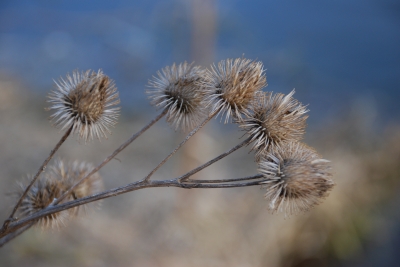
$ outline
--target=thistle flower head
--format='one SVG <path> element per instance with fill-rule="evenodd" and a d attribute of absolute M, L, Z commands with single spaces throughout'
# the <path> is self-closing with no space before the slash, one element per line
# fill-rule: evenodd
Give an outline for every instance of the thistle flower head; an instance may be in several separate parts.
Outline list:
<path fill-rule="evenodd" d="M 95 168 L 92 164 L 85 162 L 77 162 L 79 161 L 69 162 L 65 163 L 65 162 L 61 160 L 57 160 L 54 165 L 50 166 L 48 175 L 53 179 L 57 180 L 62 181 L 64 188 L 63 193 L 91 172 Z M 72 200 L 78 199 L 98 193 L 103 189 L 103 184 L 101 176 L 96 172 L 85 180 L 75 188 L 72 190 L 71 195 Z M 75 215 L 80 209 L 87 207 L 86 205 L 82 205 L 74 208 Z"/>
<path fill-rule="evenodd" d="M 110 128 L 115 125 L 119 114 L 119 107 L 114 107 L 120 103 L 117 90 L 113 81 L 100 70 L 97 73 L 89 70 L 81 73 L 74 71 L 72 76 L 67 75 L 66 79 L 61 78 L 59 82 L 55 82 L 57 87 L 56 90 L 51 92 L 48 97 L 52 106 L 47 109 L 56 111 L 50 117 L 56 126 L 62 128 L 62 130 L 72 127 L 72 132 L 78 134 L 85 142 L 91 139 L 105 137 L 111 133 Z"/>
<path fill-rule="evenodd" d="M 169 123 L 176 129 L 181 128 L 184 130 L 188 130 L 193 128 L 199 124 L 205 115 L 204 108 L 202 104 L 204 98 L 204 94 L 198 84 L 202 78 L 204 71 L 198 66 L 191 66 L 194 64 L 189 64 L 185 62 L 177 65 L 168 66 L 157 72 L 158 77 L 154 77 L 149 82 L 150 89 L 147 92 L 151 100 L 151 104 L 159 108 L 168 109 L 166 117 L 168 123 Z"/>
<path fill-rule="evenodd" d="M 243 58 L 238 58 L 234 60 L 230 59 L 220 61 L 217 66 L 213 65 L 211 66 L 211 70 L 206 70 L 205 78 L 202 84 L 207 95 L 206 100 L 207 106 L 211 106 L 211 113 L 217 112 L 223 116 L 225 116 L 225 123 L 227 123 L 231 116 L 236 119 L 240 119 L 242 115 L 247 113 L 248 106 L 254 97 L 256 92 L 266 86 L 266 78 L 262 63 Z"/>
<path fill-rule="evenodd" d="M 297 141 L 301 139 L 305 131 L 307 115 L 306 114 L 308 111 L 305 106 L 292 97 L 295 91 L 293 90 L 289 95 L 278 94 L 272 95 L 272 93 L 258 92 L 251 105 L 251 111 L 240 123 L 240 127 L 245 130 L 254 142 L 252 149 L 256 151 L 256 160 L 259 161 L 261 156 L 280 143 L 284 141 Z"/>
<path fill-rule="evenodd" d="M 54 177 L 49 177 L 41 176 L 36 182 L 30 189 L 25 197 L 22 201 L 21 205 L 19 209 L 20 216 L 28 216 L 35 213 L 40 211 L 47 207 L 51 204 L 63 194 L 65 187 L 63 181 Z M 69 216 L 69 210 L 65 210 L 60 212 L 48 215 L 38 220 L 38 224 L 44 228 L 58 228 L 63 225 L 64 225 Z M 25 186 L 20 183 L 20 189 L 17 195 L 22 195 L 25 190 Z M 66 198 L 63 202 L 69 201 L 72 198 Z"/>
<path fill-rule="evenodd" d="M 50 205 L 59 198 L 73 185 L 88 174 L 93 169 L 93 165 L 84 162 L 80 163 L 76 161 L 72 163 L 65 163 L 61 160 L 57 160 L 55 164 L 49 167 L 49 172 L 39 178 L 36 183 L 32 186 L 23 200 L 19 209 L 20 216 L 27 216 L 42 210 Z M 73 200 L 92 195 L 101 191 L 103 187 L 102 180 L 98 173 L 95 173 L 86 179 L 72 191 L 70 195 L 65 198 L 61 203 L 67 202 Z M 72 216 L 77 214 L 82 207 L 85 208 L 86 205 L 82 205 L 74 208 L 45 216 L 38 221 L 38 224 L 45 227 L 55 228 L 65 224 L 65 221 Z M 20 192 L 16 195 L 22 195 L 26 187 L 20 184 Z"/>
<path fill-rule="evenodd" d="M 267 180 L 263 182 L 263 186 L 266 190 L 265 198 L 270 202 L 269 208 L 272 212 L 281 211 L 285 211 L 286 215 L 294 214 L 302 211 L 306 211 L 320 203 L 322 199 L 326 197 L 334 185 L 329 161 L 320 158 L 315 151 L 298 142 L 292 142 L 275 147 L 273 152 L 267 154 L 259 163 L 259 171 Z"/>

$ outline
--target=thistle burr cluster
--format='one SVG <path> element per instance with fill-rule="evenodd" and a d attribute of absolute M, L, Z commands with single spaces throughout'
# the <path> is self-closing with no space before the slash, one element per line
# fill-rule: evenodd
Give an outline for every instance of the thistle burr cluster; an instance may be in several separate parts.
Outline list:
<path fill-rule="evenodd" d="M 64 161 L 58 159 L 55 164 L 49 167 L 50 170 L 49 175 L 63 182 L 64 187 L 64 191 L 70 188 L 75 184 L 88 175 L 94 168 L 93 164 L 85 162 L 74 161 L 65 163 Z M 76 187 L 74 188 L 69 196 L 73 200 L 74 200 L 89 196 L 102 191 L 103 187 L 103 182 L 101 177 L 97 171 L 92 175 L 91 175 Z M 86 209 L 87 205 L 77 206 L 79 207 L 74 208 L 75 212 L 78 212 L 81 208 Z"/>
<path fill-rule="evenodd" d="M 297 100 L 293 98 L 294 90 L 286 96 L 280 93 L 274 94 L 270 92 L 257 92 L 255 98 L 251 100 L 250 112 L 245 114 L 245 118 L 238 122 L 253 143 L 251 150 L 255 151 L 255 160 L 259 166 L 259 172 L 266 178 L 262 183 L 266 191 L 265 198 L 270 201 L 269 208 L 272 212 L 283 211 L 285 215 L 289 215 L 308 210 L 319 203 L 326 197 L 334 185 L 329 161 L 321 158 L 315 150 L 300 142 L 305 132 L 307 115 L 307 108 Z"/>
<path fill-rule="evenodd" d="M 254 98 L 256 93 L 257 92 L 267 85 L 265 73 L 262 63 L 243 58 L 239 58 L 234 60 L 230 59 L 220 61 L 217 65 L 212 65 L 210 70 L 207 70 L 201 84 L 206 93 L 206 106 L 210 107 L 212 113 L 216 112 L 222 116 L 225 116 L 225 124 L 232 118 L 241 120 L 242 115 L 247 114 L 250 103 Z"/>
<path fill-rule="evenodd" d="M 300 142 L 305 132 L 308 109 L 304 105 L 294 98 L 294 90 L 287 95 L 261 91 L 267 84 L 263 63 L 243 58 L 223 60 L 203 71 L 199 68 L 190 69 L 190 65 L 184 64 L 164 68 L 158 76 L 149 82 L 156 91 L 150 91 L 153 104 L 157 106 L 168 107 L 167 121 L 178 127 L 183 117 L 188 119 L 193 118 L 202 118 L 205 111 L 211 116 L 221 115 L 225 123 L 232 120 L 244 130 L 252 143 L 251 150 L 255 152 L 255 160 L 259 165 L 259 170 L 266 180 L 262 183 L 267 190 L 265 197 L 270 201 L 270 210 L 275 211 L 281 208 L 287 215 L 306 210 L 319 203 L 320 199 L 326 197 L 334 184 L 331 178 L 329 161 L 319 158 L 318 154 L 312 149 Z M 194 124 L 184 123 L 193 127 L 200 121 L 192 120 Z M 286 208 L 282 209 L 285 202 Z M 193 106 L 197 108 L 188 109 Z"/>
<path fill-rule="evenodd" d="M 149 80 L 147 92 L 152 104 L 163 111 L 153 120 L 138 132 L 134 134 L 96 167 L 90 164 L 76 161 L 69 163 L 59 160 L 49 167 L 47 172 L 41 175 L 53 156 L 70 134 L 77 134 L 84 142 L 105 137 L 111 133 L 110 128 L 115 125 L 119 115 L 119 101 L 117 89 L 113 81 L 101 71 L 74 72 L 56 83 L 56 90 L 50 93 L 48 100 L 51 105 L 48 110 L 55 111 L 50 117 L 54 125 L 66 131 L 27 186 L 21 186 L 18 201 L 8 219 L 0 230 L 0 247 L 3 243 L 1 238 L 20 229 L 26 222 L 18 222 L 14 214 L 45 227 L 57 227 L 64 224 L 66 220 L 78 214 L 84 204 L 140 189 L 155 187 L 206 188 L 223 188 L 259 185 L 266 190 L 265 197 L 269 202 L 269 208 L 272 212 L 283 211 L 288 215 L 309 209 L 322 201 L 334 186 L 331 169 L 328 161 L 324 159 L 312 148 L 301 142 L 306 129 L 307 107 L 293 97 L 294 90 L 287 95 L 261 91 L 267 84 L 265 73 L 262 62 L 241 58 L 223 60 L 207 69 L 186 62 L 165 67 Z M 181 143 L 156 167 L 143 179 L 125 186 L 103 191 L 102 180 L 98 173 L 100 169 L 154 124 L 164 116 L 174 129 L 192 130 Z M 226 152 L 178 178 L 155 181 L 149 179 L 181 146 L 213 117 L 218 117 L 226 123 L 231 121 L 238 124 L 248 137 L 240 144 Z M 250 145 L 258 165 L 258 174 L 244 178 L 211 180 L 191 180 L 191 176 L 245 145 Z"/>
<path fill-rule="evenodd" d="M 19 212 L 19 216 L 24 217 L 35 213 L 44 209 L 52 204 L 54 200 L 61 196 L 64 185 L 63 182 L 54 177 L 46 177 L 42 176 L 31 188 L 28 193 L 24 198 L 20 207 Z M 64 225 L 70 211 L 66 210 L 58 213 L 48 215 L 40 219 L 38 222 L 42 227 L 57 228 L 62 225 Z M 20 192 L 16 195 L 20 196 L 24 192 L 25 186 L 21 184 L 20 187 Z"/>
<path fill-rule="evenodd" d="M 56 111 L 50 118 L 54 121 L 54 125 L 61 127 L 62 130 L 72 127 L 72 132 L 78 134 L 80 138 L 86 141 L 96 138 L 107 137 L 107 134 L 111 134 L 110 128 L 115 125 L 119 115 L 119 107 L 114 107 L 120 103 L 118 96 L 117 89 L 113 81 L 100 70 L 97 73 L 90 70 L 80 73 L 74 70 L 72 76 L 68 75 L 66 79 L 61 78 L 59 82 L 56 82 L 57 89 L 49 94 L 49 102 L 53 105 L 47 109 Z"/>
<path fill-rule="evenodd" d="M 42 210 L 51 205 L 60 197 L 65 193 L 68 188 L 93 169 L 93 165 L 85 162 L 78 162 L 66 163 L 61 160 L 57 160 L 54 165 L 48 167 L 50 171 L 41 177 L 31 188 L 23 200 L 19 210 L 19 216 L 26 216 Z M 101 191 L 103 187 L 102 184 L 102 180 L 99 174 L 96 173 L 83 183 L 74 189 L 71 194 L 64 199 L 62 203 L 92 195 Z M 85 209 L 86 205 L 48 215 L 40 219 L 38 223 L 41 227 L 58 228 L 65 224 L 68 219 L 78 214 L 78 212 L 81 208 Z M 25 188 L 21 183 L 18 196 L 22 195 Z"/>
<path fill-rule="evenodd" d="M 283 142 L 290 141 L 297 141 L 301 140 L 305 132 L 307 113 L 308 111 L 305 106 L 293 98 L 294 90 L 286 96 L 279 93 L 274 95 L 270 92 L 258 92 L 258 93 L 251 103 L 250 113 L 240 122 L 240 127 L 245 130 L 253 142 L 252 150 L 256 151 L 256 160 L 259 161 L 262 155 L 266 153 Z"/>
<path fill-rule="evenodd" d="M 168 66 L 157 72 L 158 77 L 153 76 L 153 77 L 149 82 L 149 89 L 147 91 L 152 104 L 159 108 L 167 109 L 168 111 L 166 116 L 167 122 L 171 124 L 176 130 L 180 128 L 184 130 L 190 130 L 200 123 L 205 116 L 205 110 L 203 106 L 204 92 L 199 85 L 203 76 L 203 71 L 201 67 L 185 62 L 178 65 L 174 64 L 170 67 Z"/>
<path fill-rule="evenodd" d="M 312 207 L 320 203 L 322 199 L 326 197 L 334 185 L 332 178 L 331 168 L 328 161 L 321 158 L 314 150 L 299 142 L 290 142 L 281 145 L 274 148 L 274 151 L 269 153 L 262 158 L 259 163 L 259 171 L 266 177 L 266 181 L 262 182 L 263 186 L 266 190 L 265 198 L 270 201 L 269 207 L 272 212 L 283 211 L 287 214 L 294 214 L 303 211 L 307 211 Z"/>

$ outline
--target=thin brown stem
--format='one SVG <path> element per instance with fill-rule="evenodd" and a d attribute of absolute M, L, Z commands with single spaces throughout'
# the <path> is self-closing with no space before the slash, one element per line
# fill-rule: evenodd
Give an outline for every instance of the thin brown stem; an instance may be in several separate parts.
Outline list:
<path fill-rule="evenodd" d="M 34 222 L 31 222 L 31 223 L 24 226 L 25 227 L 20 228 L 14 232 L 10 233 L 5 236 L 1 238 L 0 239 L 0 248 L 5 244 L 9 242 L 24 232 L 30 228 L 34 225 Z"/>
<path fill-rule="evenodd" d="M 242 147 L 250 143 L 251 142 L 251 138 L 247 138 L 246 140 L 229 150 L 215 158 L 200 166 L 194 169 L 183 175 L 179 178 L 181 182 L 187 181 L 189 177 L 200 171 L 205 168 L 216 162 L 230 154 Z"/>
<path fill-rule="evenodd" d="M 62 204 L 49 206 L 46 208 L 16 222 L 11 222 L 6 232 L 0 233 L 0 239 L 10 233 L 14 232 L 23 227 L 41 218 L 49 215 L 58 212 L 95 201 L 112 197 L 129 192 L 146 188 L 159 187 L 175 187 L 187 189 L 196 188 L 221 188 L 244 187 L 258 185 L 262 184 L 263 180 L 255 181 L 248 181 L 241 183 L 236 182 L 234 183 L 214 184 L 192 183 L 194 182 L 186 183 L 180 183 L 179 178 L 169 180 L 153 181 L 149 180 L 147 181 L 143 180 L 120 187 L 105 191 L 94 195 L 71 201 Z M 235 181 L 244 180 L 244 178 L 236 178 Z M 246 176 L 246 180 L 250 180 L 250 178 Z M 253 177 L 259 176 L 258 174 Z"/>
<path fill-rule="evenodd" d="M 166 114 L 167 110 L 163 112 L 147 125 L 142 130 L 135 134 L 116 150 L 99 165 L 67 191 L 50 206 L 38 212 L 16 222 L 10 222 L 10 227 L 0 233 L 0 241 L 7 240 L 5 243 L 12 239 L 13 234 L 17 232 L 19 234 L 27 229 L 37 220 L 47 215 L 88 203 L 115 196 L 136 190 L 153 187 L 176 187 L 188 189 L 193 188 L 221 188 L 242 187 L 246 186 L 259 185 L 263 181 L 248 181 L 263 178 L 262 174 L 248 177 L 232 179 L 208 180 L 188 180 L 189 177 L 216 162 L 251 142 L 250 137 L 226 152 L 182 176 L 171 180 L 155 181 L 150 181 L 150 177 L 181 147 L 217 113 L 212 114 L 201 124 L 195 129 L 176 147 L 174 151 L 167 156 L 153 171 L 142 180 L 97 194 L 65 203 L 59 204 L 67 195 L 71 193 L 74 188 L 96 172 L 149 128 Z"/>
<path fill-rule="evenodd" d="M 198 131 L 208 122 L 217 114 L 217 112 L 213 112 L 215 113 L 210 114 L 203 122 L 190 132 L 182 142 L 161 162 L 160 161 L 159 165 L 154 168 L 143 180 L 144 181 L 149 181 L 149 180 L 154 173 L 172 157 L 188 140 Z"/>
<path fill-rule="evenodd" d="M 245 187 L 257 185 L 261 185 L 264 180 L 261 181 L 256 181 L 240 183 L 236 183 L 216 184 L 212 184 L 192 183 L 182 183 L 178 186 L 175 187 L 178 187 L 187 189 L 198 188 L 226 188 Z"/>
<path fill-rule="evenodd" d="M 168 111 L 168 109 L 166 109 L 161 113 L 149 123 L 145 126 L 138 132 L 134 134 L 125 142 L 118 148 L 100 164 L 95 168 L 88 174 L 77 182 L 71 187 L 61 196 L 55 201 L 53 205 L 56 205 L 60 203 L 66 197 L 78 186 L 85 180 L 98 171 L 111 160 L 119 153 L 123 150 L 137 138 L 163 117 Z"/>
<path fill-rule="evenodd" d="M 45 160 L 41 166 L 38 171 L 29 184 L 22 195 L 19 199 L 8 219 L 4 222 L 3 227 L 1 231 L 4 231 L 8 226 L 10 222 L 14 220 L 14 216 L 17 210 L 26 196 L 30 189 L 43 171 L 44 171 L 47 165 L 52 158 L 56 152 L 58 150 L 68 137 L 72 131 L 73 127 L 72 125 L 65 133 L 60 140 L 56 145 L 49 155 Z"/>
<path fill-rule="evenodd" d="M 234 182 L 251 180 L 260 179 L 265 177 L 261 174 L 259 174 L 255 175 L 241 178 L 228 179 L 210 180 L 195 180 L 191 179 L 187 180 L 187 182 L 192 183 L 204 183 L 202 184 L 211 183 L 223 183 Z"/>

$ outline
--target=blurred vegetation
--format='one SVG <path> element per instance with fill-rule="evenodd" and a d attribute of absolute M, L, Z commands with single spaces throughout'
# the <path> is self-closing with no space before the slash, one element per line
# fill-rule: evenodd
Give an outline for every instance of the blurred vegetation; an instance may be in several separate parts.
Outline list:
<path fill-rule="evenodd" d="M 262 191 L 258 187 L 230 189 L 190 190 L 167 188 L 142 190 L 103 201 L 101 209 L 69 223 L 66 228 L 46 231 L 36 228 L 31 229 L 0 250 L 0 266 L 289 266 L 387 266 L 396 259 L 391 255 L 382 260 L 374 248 L 381 246 L 395 246 L 393 237 L 400 229 L 398 205 L 400 201 L 398 194 L 400 170 L 400 124 L 375 129 L 374 116 L 368 116 L 368 106 L 358 105 L 341 117 L 307 133 L 307 142 L 316 147 L 323 157 L 332 161 L 337 185 L 327 199 L 312 211 L 285 219 L 281 214 L 268 214 Z M 0 190 L 0 217 L 2 221 L 6 218 L 14 201 L 10 195 L 16 188 L 16 181 L 21 181 L 29 173 L 33 173 L 61 135 L 47 122 L 45 96 L 33 95 L 21 85 L 7 77 L 1 77 L 0 82 Z M 175 132 L 163 122 L 158 124 L 101 171 L 107 189 L 143 178 L 185 135 Z M 223 125 L 214 120 L 187 144 L 186 148 L 157 173 L 154 179 L 174 177 L 237 144 L 242 134 L 235 125 Z M 109 140 L 92 142 L 86 145 L 78 143 L 76 136 L 69 139 L 56 156 L 69 160 L 77 159 L 97 163 L 157 113 L 130 114 L 125 112 Z M 197 178 L 231 178 L 255 174 L 257 169 L 252 156 L 245 148 L 198 174 Z"/>

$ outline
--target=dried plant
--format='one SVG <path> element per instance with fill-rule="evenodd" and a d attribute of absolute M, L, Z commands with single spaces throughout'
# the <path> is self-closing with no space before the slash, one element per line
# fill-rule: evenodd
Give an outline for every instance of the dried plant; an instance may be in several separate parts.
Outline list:
<path fill-rule="evenodd" d="M 49 172 L 47 175 L 49 178 L 58 180 L 62 181 L 63 189 L 62 193 L 64 193 L 76 183 L 81 179 L 89 174 L 95 167 L 91 164 L 86 162 L 82 162 L 76 161 L 66 163 L 60 159 L 55 162 L 55 164 L 49 167 Z M 91 175 L 71 191 L 71 194 L 67 197 L 74 200 L 89 196 L 101 192 L 103 189 L 103 182 L 101 177 L 97 172 Z M 74 213 L 76 213 L 82 208 L 86 209 L 86 205 L 76 207 Z M 61 197 L 60 194 L 57 199 Z"/>
<path fill-rule="evenodd" d="M 260 160 L 260 157 L 267 152 L 284 141 L 296 141 L 301 140 L 305 131 L 307 115 L 307 108 L 291 96 L 296 92 L 293 90 L 289 95 L 284 95 L 279 93 L 274 95 L 270 92 L 259 92 L 253 100 L 251 105 L 250 114 L 245 117 L 240 124 L 240 127 L 244 129 L 254 142 L 252 148 L 252 150 L 256 151 L 256 157 L 257 161 Z"/>
<path fill-rule="evenodd" d="M 67 74 L 67 81 L 61 79 L 60 84 L 56 83 L 58 90 L 49 94 L 49 102 L 54 103 L 48 110 L 56 109 L 56 112 L 49 118 L 53 119 L 58 118 L 55 122 L 56 125 L 64 124 L 63 129 L 67 129 L 62 137 L 37 171 L 14 207 L 9 217 L 3 225 L 3 229 L 7 228 L 9 223 L 13 220 L 14 216 L 26 195 L 27 195 L 31 188 L 52 158 L 71 133 L 78 132 L 80 137 L 84 138 L 85 142 L 95 134 L 99 139 L 101 135 L 105 135 L 105 131 L 109 132 L 108 126 L 114 125 L 118 116 L 119 108 L 114 106 L 119 104 L 117 89 L 112 81 L 99 70 L 97 74 L 89 70 L 83 73 L 74 72 L 72 77 Z M 68 194 L 83 181 L 79 181 L 63 194 L 60 198 L 55 200 L 55 205 L 65 198 Z M 91 172 L 88 176 L 94 174 L 97 170 Z"/>
<path fill-rule="evenodd" d="M 200 66 L 192 67 L 193 63 L 189 64 L 185 62 L 177 66 L 174 64 L 170 67 L 168 66 L 157 72 L 158 77 L 154 77 L 149 82 L 149 87 L 152 89 L 146 91 L 150 95 L 151 103 L 159 108 L 168 109 L 168 112 L 166 116 L 167 122 L 173 125 L 175 129 L 181 128 L 184 130 L 188 130 L 192 129 L 200 123 L 206 117 L 206 111 L 203 106 L 204 96 L 205 96 L 204 91 L 200 88 L 199 84 L 203 76 L 204 69 L 203 71 Z"/>
<path fill-rule="evenodd" d="M 32 186 L 23 200 L 19 210 L 19 216 L 24 217 L 33 214 L 46 208 L 52 204 L 54 200 L 61 196 L 65 187 L 64 181 L 58 177 L 48 176 L 42 176 L 37 182 L 34 186 Z M 65 225 L 65 221 L 68 219 L 70 211 L 68 210 L 64 210 L 57 213 L 47 215 L 43 217 L 38 220 L 38 225 L 39 225 L 45 228 L 58 228 L 62 225 Z M 25 190 L 26 186 L 20 184 L 20 191 L 18 195 L 21 196 Z M 72 199 L 70 198 L 65 200 L 68 201 Z"/>
<path fill-rule="evenodd" d="M 48 110 L 55 110 L 55 113 L 50 117 L 56 126 L 62 127 L 62 131 L 72 126 L 72 132 L 78 134 L 85 142 L 91 139 L 105 137 L 111 133 L 110 128 L 115 125 L 119 114 L 119 107 L 115 107 L 119 102 L 117 90 L 113 81 L 103 74 L 101 70 L 96 73 L 89 70 L 81 73 L 74 71 L 71 77 L 69 74 L 66 79 L 61 78 L 59 82 L 55 82 L 58 90 L 52 91 L 49 95 L 49 102 L 53 104 Z"/>
<path fill-rule="evenodd" d="M 225 116 L 225 123 L 227 123 L 231 117 L 238 119 L 240 119 L 242 115 L 247 113 L 249 105 L 254 98 L 256 92 L 260 90 L 267 85 L 266 78 L 262 63 L 243 58 L 239 58 L 234 60 L 230 59 L 220 61 L 217 66 L 212 65 L 210 70 L 206 71 L 204 80 L 202 80 L 201 84 L 207 95 L 207 106 L 211 106 L 211 112 L 216 112 L 221 113 L 222 116 Z"/>
<path fill-rule="evenodd" d="M 286 96 L 279 94 L 265 93 L 260 90 L 267 85 L 262 63 L 242 58 L 219 61 L 218 66 L 212 65 L 210 70 L 204 70 L 200 67 L 185 63 L 164 68 L 149 82 L 150 88 L 148 92 L 153 105 L 163 110 L 139 131 L 135 133 L 95 167 L 87 163 L 75 161 L 69 164 L 59 160 L 49 167 L 50 171 L 38 179 L 55 153 L 71 133 L 75 133 L 86 142 L 92 139 L 105 137 L 116 122 L 119 113 L 117 89 L 112 81 L 100 71 L 96 73 L 89 71 L 80 73 L 76 72 L 57 83 L 57 90 L 52 92 L 49 97 L 52 105 L 49 109 L 55 111 L 51 118 L 56 126 L 67 130 L 26 187 L 22 187 L 16 205 L 0 231 L 0 246 L 5 244 L 34 225 L 39 224 L 43 226 L 58 226 L 67 218 L 78 214 L 78 209 L 86 204 L 140 189 L 155 187 L 204 188 L 220 188 L 241 187 L 258 185 L 266 189 L 266 197 L 270 202 L 270 209 L 274 211 L 283 210 L 288 214 L 307 210 L 318 203 L 325 197 L 334 185 L 328 161 L 324 160 L 312 149 L 298 142 L 305 132 L 306 108 L 292 97 L 294 91 Z M 102 182 L 98 171 L 124 149 L 164 116 L 175 128 L 192 129 L 182 142 L 144 178 L 121 187 L 102 191 Z M 233 119 L 249 136 L 243 141 L 227 151 L 179 177 L 162 180 L 151 180 L 152 175 L 164 164 L 198 131 L 209 121 L 219 114 L 224 118 L 225 123 Z M 242 147 L 253 142 L 252 149 L 256 151 L 256 160 L 259 165 L 259 173 L 247 177 L 222 179 L 194 180 L 191 176 L 232 153 Z"/>
<path fill-rule="evenodd" d="M 90 163 L 75 161 L 71 163 L 66 163 L 62 160 L 58 160 L 52 165 L 48 167 L 50 171 L 38 179 L 37 183 L 32 186 L 24 198 L 18 211 L 18 216 L 22 217 L 30 215 L 42 210 L 54 204 L 56 200 L 60 198 L 73 184 L 86 175 L 94 168 Z M 63 203 L 95 194 L 101 192 L 103 188 L 103 183 L 99 174 L 95 173 L 72 191 L 70 195 L 60 203 Z M 82 205 L 69 210 L 64 210 L 60 212 L 48 215 L 38 220 L 38 224 L 44 228 L 58 228 L 64 224 L 72 216 L 77 215 L 80 209 L 85 209 L 87 205 Z M 27 186 L 20 184 L 20 192 L 16 195 L 21 196 Z"/>
<path fill-rule="evenodd" d="M 317 204 L 319 204 L 322 199 L 326 197 L 334 185 L 332 178 L 331 168 L 328 161 L 320 158 L 318 154 L 314 150 L 299 142 L 292 142 L 288 143 L 282 143 L 278 146 L 274 147 L 273 151 L 264 156 L 259 163 L 259 171 L 267 180 L 261 183 L 266 190 L 265 198 L 270 201 L 269 209 L 273 211 L 285 211 L 287 216 L 301 211 L 306 211 Z"/>

